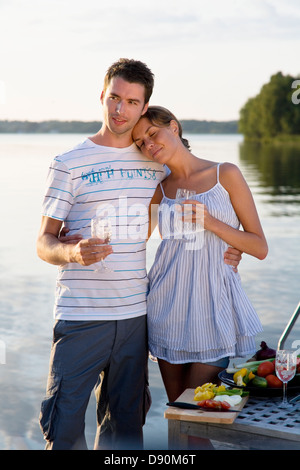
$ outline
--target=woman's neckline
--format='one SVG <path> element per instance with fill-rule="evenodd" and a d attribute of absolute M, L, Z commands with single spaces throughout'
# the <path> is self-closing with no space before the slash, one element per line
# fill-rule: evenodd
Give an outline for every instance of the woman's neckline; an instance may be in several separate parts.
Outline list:
<path fill-rule="evenodd" d="M 191 197 L 191 201 L 192 200 L 194 196 L 195 197 L 203 195 L 208 193 L 214 189 L 219 185 L 223 188 L 225 189 L 218 180 L 217 183 L 212 187 L 206 191 L 200 193 L 196 193 L 195 195 Z M 171 200 L 172 201 L 176 201 L 176 198 L 171 198 L 165 195 L 164 189 L 163 191 L 163 196 L 167 199 Z"/>

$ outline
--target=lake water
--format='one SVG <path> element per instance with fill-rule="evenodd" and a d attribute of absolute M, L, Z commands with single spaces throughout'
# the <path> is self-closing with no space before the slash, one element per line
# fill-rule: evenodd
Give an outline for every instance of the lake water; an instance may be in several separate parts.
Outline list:
<path fill-rule="evenodd" d="M 38 415 L 46 384 L 53 323 L 52 314 L 56 268 L 39 260 L 36 255 L 35 244 L 40 222 L 40 210 L 48 164 L 53 156 L 68 149 L 85 137 L 78 135 L 21 135 L 0 134 L 0 152 L 1 172 L 0 176 L 1 214 L 0 274 L 1 278 L 0 335 L 0 449 L 44 449 L 44 442 L 38 425 Z M 264 331 L 257 339 L 257 347 L 264 338 L 270 347 L 276 348 L 280 336 L 300 300 L 300 149 L 288 144 L 281 146 L 260 146 L 244 144 L 241 135 L 189 135 L 193 153 L 199 156 L 216 161 L 229 161 L 237 164 L 241 169 L 253 193 L 269 245 L 269 256 L 261 262 L 244 254 L 240 270 L 244 287 L 263 323 Z M 145 428 L 145 444 L 147 449 L 165 449 L 167 441 L 167 421 L 162 417 L 167 400 L 157 365 L 149 361 L 151 390 L 153 402 Z M 86 436 L 91 449 L 95 430 L 95 401 L 92 395 L 86 418 Z M 148 243 L 148 269 L 151 265 L 159 240 L 155 238 Z M 298 340 L 300 345 L 300 320 L 296 324 L 287 342 L 287 346 Z"/>

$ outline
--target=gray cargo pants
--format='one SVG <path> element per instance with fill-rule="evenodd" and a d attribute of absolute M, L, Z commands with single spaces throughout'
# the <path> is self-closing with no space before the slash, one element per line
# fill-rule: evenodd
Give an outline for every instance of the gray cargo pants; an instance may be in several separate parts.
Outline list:
<path fill-rule="evenodd" d="M 148 353 L 146 327 L 146 315 L 132 319 L 113 321 L 70 321 L 58 320 L 54 327 L 47 392 L 41 408 L 40 423 L 44 436 L 47 442 L 46 449 L 60 450 L 75 449 L 87 449 L 84 432 L 85 424 L 85 414 L 92 390 L 96 385 L 98 398 L 97 415 L 98 427 L 95 448 L 102 449 L 141 449 L 143 445 L 142 427 L 151 402 L 148 384 L 148 371 L 147 367 Z"/>

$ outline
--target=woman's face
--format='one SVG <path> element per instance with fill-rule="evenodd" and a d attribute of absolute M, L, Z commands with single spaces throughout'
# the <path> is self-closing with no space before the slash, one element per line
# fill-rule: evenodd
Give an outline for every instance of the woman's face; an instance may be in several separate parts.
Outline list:
<path fill-rule="evenodd" d="M 176 122 L 172 120 L 168 127 L 160 127 L 154 124 L 147 118 L 141 118 L 134 128 L 132 135 L 135 143 L 145 156 L 160 163 L 166 163 L 170 158 L 177 147 L 179 142 L 178 135 L 178 127 Z"/>

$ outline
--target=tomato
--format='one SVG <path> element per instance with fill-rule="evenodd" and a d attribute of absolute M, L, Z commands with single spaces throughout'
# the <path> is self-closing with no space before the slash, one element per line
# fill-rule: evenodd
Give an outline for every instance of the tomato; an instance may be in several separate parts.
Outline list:
<path fill-rule="evenodd" d="M 281 388 L 283 386 L 283 382 L 276 376 L 271 374 L 265 377 L 267 381 L 268 387 L 273 388 Z"/>
<path fill-rule="evenodd" d="M 203 401 L 198 403 L 198 405 L 203 407 L 210 408 L 220 408 L 220 403 L 211 399 L 207 399 Z"/>
<path fill-rule="evenodd" d="M 261 363 L 258 367 L 257 371 L 257 375 L 260 377 L 266 377 L 266 376 L 274 373 L 275 371 L 275 367 L 274 362 L 271 362 L 268 361 Z"/>
<path fill-rule="evenodd" d="M 205 399 L 207 400 L 203 400 L 197 403 L 197 405 L 202 407 L 205 408 L 216 409 L 216 411 L 223 409 L 228 409 L 230 408 L 230 404 L 229 404 L 225 401 L 222 402 L 211 399 Z"/>
<path fill-rule="evenodd" d="M 221 404 L 221 408 L 224 409 L 230 409 L 230 404 L 228 402 L 224 401 L 220 402 Z"/>

